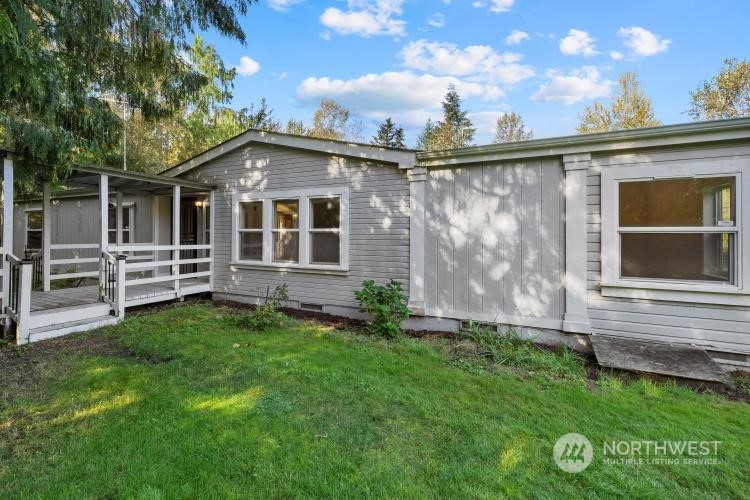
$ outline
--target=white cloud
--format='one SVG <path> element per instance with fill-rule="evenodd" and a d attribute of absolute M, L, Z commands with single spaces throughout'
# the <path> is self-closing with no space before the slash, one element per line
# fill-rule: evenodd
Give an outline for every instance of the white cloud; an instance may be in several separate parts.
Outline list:
<path fill-rule="evenodd" d="M 489 5 L 489 11 L 496 13 L 502 13 L 507 12 L 511 10 L 516 0 L 489 0 L 489 2 L 482 0 L 477 0 L 472 3 L 472 6 L 476 8 L 483 8 Z"/>
<path fill-rule="evenodd" d="M 242 56 L 240 59 L 240 64 L 235 67 L 237 73 L 241 76 L 250 76 L 256 73 L 260 70 L 260 65 L 258 62 L 247 56 Z"/>
<path fill-rule="evenodd" d="M 622 52 L 616 51 L 611 51 L 610 53 L 610 57 L 614 60 L 620 60 L 624 58 L 624 54 Z"/>
<path fill-rule="evenodd" d="M 490 111 L 470 112 L 469 117 L 479 133 L 494 134 L 496 129 L 497 119 L 501 116 L 505 114 L 508 110 L 496 110 L 494 111 Z"/>
<path fill-rule="evenodd" d="M 662 37 L 647 30 L 641 27 L 633 26 L 635 27 L 621 28 L 618 30 L 618 34 L 624 41 L 625 46 L 631 49 L 634 54 L 641 56 L 651 56 L 666 51 L 671 43 L 671 40 L 662 38 Z"/>
<path fill-rule="evenodd" d="M 575 55 L 592 56 L 598 54 L 595 47 L 595 41 L 587 32 L 575 29 L 570 29 L 567 36 L 562 39 L 559 46 L 561 52 L 565 55 Z"/>
<path fill-rule="evenodd" d="M 515 53 L 497 53 L 492 47 L 484 45 L 474 45 L 461 48 L 449 43 L 433 42 L 422 39 L 407 44 L 400 53 L 406 67 L 413 69 L 445 75 L 466 77 L 471 80 L 513 84 L 530 77 L 534 75 L 534 70 L 529 66 L 520 64 L 523 55 Z"/>
<path fill-rule="evenodd" d="M 548 70 L 547 75 L 549 81 L 541 86 L 539 90 L 532 96 L 532 101 L 561 102 L 566 105 L 571 105 L 583 100 L 609 96 L 614 82 L 602 78 L 597 68 L 590 66 L 584 66 L 565 74 L 555 70 Z"/>
<path fill-rule="evenodd" d="M 523 31 L 517 29 L 513 29 L 510 34 L 506 37 L 505 41 L 507 45 L 516 45 L 530 38 L 529 34 Z"/>
<path fill-rule="evenodd" d="M 284 12 L 288 11 L 291 6 L 300 3 L 305 0 L 267 0 L 270 8 L 279 12 Z"/>
<path fill-rule="evenodd" d="M 405 35 L 406 21 L 396 18 L 403 13 L 403 0 L 347 0 L 348 11 L 343 11 L 334 7 L 327 8 L 320 17 L 321 23 L 337 33 L 346 35 L 353 34 L 365 37 L 376 35 L 387 35 L 398 36 Z"/>
<path fill-rule="evenodd" d="M 446 18 L 444 14 L 440 13 L 434 13 L 427 19 L 427 23 L 431 26 L 437 28 L 441 28 L 445 26 L 446 22 Z"/>
<path fill-rule="evenodd" d="M 325 98 L 331 98 L 345 106 L 370 118 L 381 119 L 389 115 L 398 116 L 403 122 L 408 115 L 415 124 L 421 125 L 427 117 L 440 115 L 429 111 L 438 109 L 449 85 L 453 84 L 463 98 L 478 97 L 486 101 L 494 101 L 504 96 L 503 91 L 497 86 L 462 80 L 454 77 L 425 74 L 417 75 L 409 71 L 371 74 L 348 80 L 332 79 L 328 77 L 310 77 L 302 81 L 296 91 L 298 98 L 305 102 L 313 102 Z"/>

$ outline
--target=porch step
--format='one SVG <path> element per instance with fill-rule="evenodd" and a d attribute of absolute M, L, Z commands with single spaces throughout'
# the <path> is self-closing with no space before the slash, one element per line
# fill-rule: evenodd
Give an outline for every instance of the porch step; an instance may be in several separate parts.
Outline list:
<path fill-rule="evenodd" d="M 111 307 L 109 303 L 101 302 L 91 302 L 93 303 L 36 311 L 32 312 L 29 319 L 29 328 L 30 330 L 72 322 L 100 317 L 109 315 Z"/>
<path fill-rule="evenodd" d="M 704 349 L 691 345 L 644 340 L 604 335 L 591 335 L 590 339 L 598 362 L 602 366 L 633 371 L 646 372 L 706 381 L 723 382 L 727 381 L 727 375 L 721 368 L 708 354 Z"/>
<path fill-rule="evenodd" d="M 49 339 L 73 333 L 87 331 L 96 329 L 111 325 L 117 324 L 120 320 L 119 318 L 109 315 L 100 316 L 41 327 L 30 330 L 29 335 L 29 341 L 32 342 Z"/>

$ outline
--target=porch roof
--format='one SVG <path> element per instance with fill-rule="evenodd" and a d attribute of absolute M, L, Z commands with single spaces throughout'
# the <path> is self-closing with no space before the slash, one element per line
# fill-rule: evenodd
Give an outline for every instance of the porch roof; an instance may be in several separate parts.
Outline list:
<path fill-rule="evenodd" d="M 65 182 L 78 185 L 95 190 L 99 184 L 100 175 L 108 175 L 109 188 L 113 190 L 134 191 L 143 191 L 156 193 L 169 191 L 172 186 L 180 186 L 184 192 L 205 192 L 215 189 L 215 185 L 180 178 L 161 176 L 97 166 L 75 166 Z"/>

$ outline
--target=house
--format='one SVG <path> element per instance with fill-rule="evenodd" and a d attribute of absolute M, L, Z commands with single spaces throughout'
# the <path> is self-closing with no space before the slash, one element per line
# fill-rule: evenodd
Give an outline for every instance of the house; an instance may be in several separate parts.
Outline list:
<path fill-rule="evenodd" d="M 268 287 L 287 284 L 292 307 L 354 317 L 360 316 L 354 293 L 365 279 L 401 281 L 408 294 L 412 328 L 455 331 L 467 319 L 491 325 L 511 325 L 525 336 L 587 350 L 593 345 L 598 357 L 613 366 L 624 363 L 621 354 L 626 351 L 632 367 L 660 372 L 654 352 L 688 359 L 697 353 L 725 368 L 750 368 L 750 204 L 741 203 L 750 191 L 750 119 L 737 119 L 428 152 L 398 150 L 250 130 L 155 177 L 93 168 L 74 172 L 69 181 L 90 188 L 96 234 L 90 244 L 111 256 L 124 255 L 125 309 L 129 290 L 148 285 L 161 287 L 160 300 L 208 289 L 216 300 L 262 301 Z M 16 232 L 14 252 L 40 239 L 33 205 L 18 206 L 26 218 L 23 232 Z M 89 261 L 103 288 L 121 281 L 104 277 L 105 260 L 98 254 Z M 51 210 L 84 203 L 82 198 L 59 199 L 46 195 Z M 43 260 L 44 282 L 68 272 L 53 275 L 49 257 Z M 117 179 L 114 188 L 100 185 L 104 176 Z M 45 251 L 63 250 L 57 242 Z M 63 265 L 72 265 L 74 257 L 66 256 Z"/>

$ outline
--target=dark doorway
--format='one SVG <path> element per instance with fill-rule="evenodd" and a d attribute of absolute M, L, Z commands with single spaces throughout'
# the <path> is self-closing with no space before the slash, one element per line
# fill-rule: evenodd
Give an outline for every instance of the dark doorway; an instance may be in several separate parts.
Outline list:
<path fill-rule="evenodd" d="M 189 198 L 182 198 L 180 202 L 180 245 L 196 245 L 198 236 L 198 207 L 196 206 L 197 198 L 191 197 Z M 198 257 L 197 250 L 180 250 L 180 259 L 194 259 Z M 192 273 L 197 271 L 197 264 L 184 264 L 180 266 L 180 274 Z"/>

